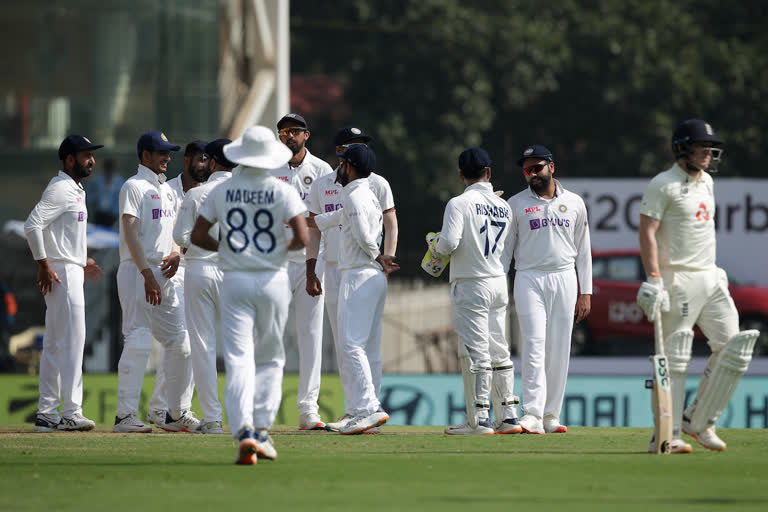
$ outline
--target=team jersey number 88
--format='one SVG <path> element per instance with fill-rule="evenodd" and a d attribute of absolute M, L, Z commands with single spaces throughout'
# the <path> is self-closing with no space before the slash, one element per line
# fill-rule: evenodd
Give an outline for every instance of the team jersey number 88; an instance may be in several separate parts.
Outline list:
<path fill-rule="evenodd" d="M 253 216 L 252 223 L 255 229 L 252 235 L 249 234 L 249 230 L 248 219 L 245 211 L 240 208 L 233 208 L 227 213 L 226 220 L 229 229 L 225 237 L 230 249 L 235 253 L 239 253 L 245 250 L 252 241 L 257 250 L 262 253 L 270 253 L 275 249 L 276 243 L 276 239 L 271 230 L 274 225 L 274 220 L 270 211 L 265 209 L 260 209 L 255 212 Z"/>

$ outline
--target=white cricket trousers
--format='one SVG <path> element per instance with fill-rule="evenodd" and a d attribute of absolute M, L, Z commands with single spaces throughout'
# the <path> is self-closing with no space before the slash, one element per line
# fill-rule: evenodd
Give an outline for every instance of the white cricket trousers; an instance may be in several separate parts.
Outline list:
<path fill-rule="evenodd" d="M 524 414 L 530 414 L 541 419 L 547 413 L 559 419 L 563 401 L 569 365 L 571 337 L 577 297 L 577 277 L 574 269 L 558 272 L 547 272 L 528 270 L 516 272 L 514 284 L 514 300 L 519 321 L 522 344 L 522 397 Z"/>
<path fill-rule="evenodd" d="M 187 260 L 184 287 L 186 322 L 190 343 L 194 380 L 205 422 L 222 421 L 222 407 L 219 401 L 216 364 L 216 345 L 220 335 L 220 292 L 223 274 L 216 263 L 202 260 Z"/>
<path fill-rule="evenodd" d="M 471 372 L 490 371 L 491 366 L 505 366 L 511 364 L 509 348 L 506 338 L 506 316 L 508 301 L 507 276 L 498 276 L 489 278 L 465 279 L 456 279 L 451 285 L 451 289 L 453 308 L 454 328 L 457 334 L 459 347 L 459 355 L 468 354 L 471 361 Z"/>
<path fill-rule="evenodd" d="M 299 358 L 299 380 L 297 396 L 297 409 L 300 414 L 313 413 L 318 413 L 318 401 L 321 378 L 322 354 L 322 343 L 323 301 L 321 296 L 313 297 L 306 292 L 306 264 L 290 261 L 288 265 L 288 272 L 290 283 L 290 294 L 294 299 L 295 325 Z"/>
<path fill-rule="evenodd" d="M 83 393 L 82 374 L 82 365 L 86 331 L 85 326 L 84 273 L 83 267 L 70 263 L 51 261 L 50 265 L 60 278 L 61 283 L 53 283 L 52 290 L 43 297 L 46 303 L 45 330 L 39 373 L 39 398 L 38 413 L 58 416 L 57 409 L 62 404 L 62 416 L 69 417 L 77 413 L 82 413 L 82 397 Z"/>
<path fill-rule="evenodd" d="M 164 348 L 163 370 L 165 374 L 166 403 L 172 416 L 176 419 L 184 409 L 181 397 L 190 385 L 192 377 L 189 341 L 186 330 L 182 300 L 173 281 L 163 277 L 158 267 L 151 268 L 161 289 L 161 304 L 153 306 L 146 302 L 143 278 L 132 261 L 120 262 L 117 275 L 118 292 L 123 314 L 123 324 L 124 346 L 118 366 L 118 398 L 117 415 L 138 414 L 139 404 L 144 374 L 152 344 L 152 337 L 158 340 Z"/>
<path fill-rule="evenodd" d="M 381 350 L 382 318 L 386 298 L 387 282 L 385 274 L 380 270 L 368 267 L 342 270 L 338 301 L 338 318 L 339 346 L 342 356 L 340 371 L 341 380 L 347 402 L 347 410 L 356 416 L 367 416 L 379 410 L 380 405 L 374 383 L 381 380 L 382 365 Z"/>
<path fill-rule="evenodd" d="M 224 272 L 221 290 L 221 329 L 226 369 L 225 404 L 231 433 L 235 439 L 241 428 L 247 425 L 259 429 L 269 429 L 273 424 L 281 403 L 283 371 L 285 360 L 283 340 L 290 304 L 290 285 L 286 270 L 259 272 Z"/>

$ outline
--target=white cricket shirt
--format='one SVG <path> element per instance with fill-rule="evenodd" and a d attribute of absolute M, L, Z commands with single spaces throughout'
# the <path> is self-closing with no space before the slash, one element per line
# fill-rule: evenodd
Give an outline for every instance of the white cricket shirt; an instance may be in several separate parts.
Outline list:
<path fill-rule="evenodd" d="M 381 254 L 379 249 L 383 236 L 383 219 L 382 210 L 378 200 L 371 190 L 367 177 L 350 182 L 343 188 L 341 196 L 342 207 L 341 214 L 341 223 L 342 227 L 338 255 L 338 266 L 340 270 L 362 267 L 372 267 L 380 270 L 383 268 L 374 260 Z"/>
<path fill-rule="evenodd" d="M 711 269 L 716 266 L 715 203 L 712 177 L 705 172 L 695 181 L 680 166 L 676 165 L 654 177 L 650 182 L 643 195 L 640 213 L 660 221 L 656 236 L 658 251 L 658 263 L 661 269 L 694 271 Z"/>
<path fill-rule="evenodd" d="M 232 177 L 231 171 L 215 171 L 204 184 L 189 190 L 186 194 L 179 210 L 173 233 L 174 240 L 179 246 L 187 248 L 184 259 L 189 260 L 202 260 L 214 262 L 218 262 L 218 253 L 206 250 L 196 245 L 190 243 L 190 236 L 196 222 L 199 208 L 214 187 Z M 215 223 L 209 230 L 209 235 L 215 239 L 219 239 L 219 224 Z"/>
<path fill-rule="evenodd" d="M 87 223 L 86 194 L 82 186 L 76 182 L 66 173 L 61 171 L 51 180 L 43 192 L 41 199 L 33 209 L 25 222 L 24 229 L 33 257 L 37 261 L 47 258 L 51 261 L 65 262 L 85 266 L 87 262 L 87 248 L 86 227 Z"/>
<path fill-rule="evenodd" d="M 158 175 L 148 168 L 139 164 L 137 174 L 128 179 L 121 188 L 119 201 L 120 227 L 119 247 L 120 261 L 133 261 L 126 243 L 122 219 L 123 214 L 131 215 L 139 220 L 139 239 L 144 250 L 144 254 L 148 262 L 153 265 L 161 265 L 163 257 L 171 253 L 173 246 L 172 233 L 178 208 L 176 195 L 169 185 L 165 181 L 165 174 Z"/>
<path fill-rule="evenodd" d="M 512 213 L 513 221 L 502 259 L 506 269 L 514 255 L 515 269 L 519 271 L 534 270 L 545 272 L 558 272 L 576 268 L 581 294 L 592 294 L 592 270 L 591 247 L 586 207 L 581 197 L 564 189 L 558 180 L 554 180 L 556 187 L 556 195 L 552 200 L 543 199 L 528 187 L 508 200 Z"/>
<path fill-rule="evenodd" d="M 292 186 L 299 194 L 301 199 L 305 202 L 305 206 L 309 208 L 309 196 L 312 184 L 320 177 L 333 172 L 329 164 L 313 155 L 305 147 L 306 151 L 305 157 L 298 167 L 291 167 L 289 163 L 270 171 L 272 176 Z M 306 250 L 302 249 L 297 251 L 290 251 L 287 260 L 304 264 L 306 258 Z M 285 226 L 285 234 L 287 239 L 291 239 L 293 235 L 289 226 Z"/>
<path fill-rule="evenodd" d="M 324 215 L 342 208 L 340 196 L 343 188 L 336 180 L 337 176 L 336 171 L 316 179 L 310 190 L 309 201 L 309 212 L 322 217 L 321 219 L 315 218 L 319 228 L 322 232 L 325 250 L 321 253 L 325 261 L 336 263 L 338 260 L 339 243 L 341 230 L 340 215 L 332 217 Z M 372 172 L 368 178 L 370 188 L 376 197 L 383 211 L 394 208 L 394 200 L 390 185 L 386 179 Z M 337 225 L 330 228 L 323 223 L 327 220 L 332 223 Z"/>
<path fill-rule="evenodd" d="M 244 167 L 240 174 L 220 183 L 211 190 L 199 210 L 199 215 L 213 223 L 219 222 L 221 237 L 219 245 L 219 266 L 224 271 L 276 271 L 283 268 L 287 260 L 287 239 L 284 227 L 292 218 L 307 211 L 304 203 L 295 188 L 271 176 L 269 171 Z"/>

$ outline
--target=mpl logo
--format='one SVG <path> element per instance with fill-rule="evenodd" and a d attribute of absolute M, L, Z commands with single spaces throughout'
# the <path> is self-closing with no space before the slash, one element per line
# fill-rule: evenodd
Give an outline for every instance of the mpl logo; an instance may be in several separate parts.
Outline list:
<path fill-rule="evenodd" d="M 277 176 L 277 179 L 287 182 L 289 181 L 288 177 L 284 176 Z"/>
<path fill-rule="evenodd" d="M 536 213 L 541 211 L 540 207 L 536 206 L 533 207 L 525 208 L 525 213 L 527 214 L 531 214 Z"/>
<path fill-rule="evenodd" d="M 157 194 L 153 193 L 150 194 L 151 199 L 154 199 L 159 200 L 160 198 L 161 197 Z"/>
<path fill-rule="evenodd" d="M 325 195 L 336 195 L 338 194 L 338 190 L 334 189 L 332 190 L 327 190 L 325 191 Z"/>

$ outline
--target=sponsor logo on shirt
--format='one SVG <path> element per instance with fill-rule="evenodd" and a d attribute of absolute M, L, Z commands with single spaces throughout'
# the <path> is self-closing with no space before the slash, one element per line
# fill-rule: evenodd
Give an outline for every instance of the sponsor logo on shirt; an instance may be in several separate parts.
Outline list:
<path fill-rule="evenodd" d="M 157 194 L 153 193 L 150 194 L 151 199 L 154 199 L 159 200 L 160 198 L 161 197 Z"/>
<path fill-rule="evenodd" d="M 78 222 L 82 222 L 85 221 L 85 212 L 81 212 L 83 211 L 79 212 L 78 213 L 78 219 L 77 217 Z"/>
<path fill-rule="evenodd" d="M 710 219 L 710 215 L 708 211 L 705 203 L 700 203 L 698 210 L 696 214 L 696 219 L 700 221 L 707 221 Z"/>
<path fill-rule="evenodd" d="M 338 194 L 338 190 L 334 190 L 336 189 L 332 190 L 327 190 L 325 191 L 325 195 L 336 195 Z"/>
<path fill-rule="evenodd" d="M 536 213 L 541 211 L 540 207 L 536 206 L 533 207 L 525 208 L 525 213 L 528 214 Z"/>
<path fill-rule="evenodd" d="M 304 184 L 309 186 L 313 182 L 313 178 L 310 176 L 306 176 L 303 178 L 303 182 Z"/>
<path fill-rule="evenodd" d="M 529 219 L 529 225 L 531 230 L 536 230 L 541 228 L 552 227 L 563 227 L 567 228 L 570 227 L 570 219 L 548 218 L 543 218 L 541 219 L 538 218 L 534 219 Z"/>
<path fill-rule="evenodd" d="M 333 212 L 339 209 L 343 206 L 340 204 L 327 204 L 324 206 L 325 212 Z"/>
<path fill-rule="evenodd" d="M 157 208 L 158 209 L 152 209 L 152 216 L 153 220 L 162 219 L 160 218 L 174 217 L 176 213 L 172 210 L 161 209 Z"/>
<path fill-rule="evenodd" d="M 283 181 L 287 182 L 289 181 L 288 177 L 282 176 L 277 176 L 276 178 Z"/>

